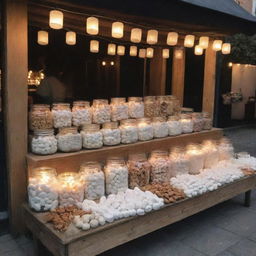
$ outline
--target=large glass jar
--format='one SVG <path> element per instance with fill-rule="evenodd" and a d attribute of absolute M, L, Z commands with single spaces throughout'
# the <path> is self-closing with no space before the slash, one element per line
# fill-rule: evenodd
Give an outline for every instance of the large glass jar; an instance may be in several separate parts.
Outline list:
<path fill-rule="evenodd" d="M 184 148 L 180 147 L 175 147 L 170 150 L 170 152 L 169 157 L 171 165 L 171 169 L 170 174 L 171 177 L 174 177 L 178 175 L 187 174 L 189 173 L 190 164 Z"/>
<path fill-rule="evenodd" d="M 160 115 L 160 106 L 158 101 L 157 101 L 155 96 L 145 96 L 144 99 L 144 105 L 145 111 L 144 109 L 145 115 L 145 117 L 156 117 Z"/>
<path fill-rule="evenodd" d="M 83 130 L 81 132 L 83 143 L 83 148 L 90 149 L 94 149 L 101 148 L 103 145 L 103 138 L 102 134 L 100 130 L 100 125 L 96 124 L 86 124 L 83 126 Z"/>
<path fill-rule="evenodd" d="M 211 130 L 213 126 L 213 123 L 212 118 L 211 118 L 209 113 L 208 112 L 204 112 L 202 113 L 203 117 L 204 125 L 203 129 L 206 130 Z"/>
<path fill-rule="evenodd" d="M 107 123 L 105 122 L 110 122 L 111 116 L 111 109 L 109 103 L 108 105 L 108 100 L 102 99 L 96 99 L 94 100 L 93 101 L 92 111 L 93 117 L 93 123 L 100 124 Z"/>
<path fill-rule="evenodd" d="M 204 152 L 198 144 L 189 144 L 186 149 L 187 149 L 186 154 L 189 160 L 190 165 L 189 172 L 191 174 L 199 174 L 202 169 L 204 168 L 205 154 Z"/>
<path fill-rule="evenodd" d="M 111 109 L 111 120 L 114 121 L 118 121 L 126 119 L 128 119 L 129 115 L 128 114 L 128 106 L 125 98 L 111 98 L 111 105 L 110 103 Z"/>
<path fill-rule="evenodd" d="M 232 144 L 230 140 L 226 138 L 222 138 L 219 142 L 218 144 L 219 158 L 220 162 L 222 160 L 228 160 L 232 158 L 233 158 L 234 154 L 234 149 Z"/>
<path fill-rule="evenodd" d="M 167 137 L 168 135 L 168 125 L 166 121 L 166 118 L 162 117 L 154 117 L 152 120 L 153 129 L 154 133 L 154 138 L 160 138 Z"/>
<path fill-rule="evenodd" d="M 127 164 L 129 173 L 129 188 L 142 187 L 148 184 L 149 184 L 150 179 L 151 165 L 147 159 L 146 154 L 144 153 L 136 153 L 138 154 L 133 154 L 129 155 L 129 159 Z"/>
<path fill-rule="evenodd" d="M 172 95 L 166 95 L 167 103 L 167 116 L 170 116 L 174 115 L 174 103 L 173 99 L 174 101 L 174 96 Z"/>
<path fill-rule="evenodd" d="M 180 117 L 180 121 L 182 128 L 182 133 L 192 133 L 193 131 L 193 120 L 192 120 L 190 115 L 188 114 L 181 114 Z"/>
<path fill-rule="evenodd" d="M 219 153 L 217 147 L 216 142 L 212 140 L 205 140 L 202 145 L 203 149 L 205 153 L 205 157 L 204 168 L 210 168 L 217 164 L 219 160 Z"/>
<path fill-rule="evenodd" d="M 73 152 L 81 150 L 82 146 L 82 136 L 78 131 L 77 127 L 64 127 L 66 128 L 61 128 L 60 127 L 59 132 L 56 137 L 57 138 L 58 146 L 58 150 L 64 152 Z"/>
<path fill-rule="evenodd" d="M 138 132 L 137 123 L 135 119 L 128 119 L 126 120 L 122 120 L 119 128 L 121 132 L 121 143 L 125 144 L 134 143 L 138 141 Z"/>
<path fill-rule="evenodd" d="M 125 163 L 124 159 L 117 157 L 115 158 L 108 159 L 104 169 L 106 182 L 106 193 L 109 194 L 116 194 L 116 193 L 125 191 L 128 187 L 128 169 Z"/>
<path fill-rule="evenodd" d="M 86 162 L 81 165 L 80 170 L 80 175 L 82 180 L 85 185 L 84 189 L 85 193 L 85 199 L 95 200 L 100 198 L 100 197 L 104 196 L 105 192 L 105 179 L 104 174 L 101 168 L 101 165 L 97 162 Z"/>
<path fill-rule="evenodd" d="M 121 140 L 121 134 L 120 130 L 118 126 L 118 122 L 108 122 L 103 124 L 103 129 L 102 127 L 101 132 L 103 136 L 103 144 L 109 146 L 117 145 L 120 144 Z"/>
<path fill-rule="evenodd" d="M 59 205 L 64 207 L 69 206 L 75 206 L 79 203 L 83 202 L 84 196 L 84 185 L 83 181 L 78 173 L 74 172 L 65 172 L 58 175 L 59 195 Z"/>
<path fill-rule="evenodd" d="M 168 119 L 167 123 L 168 125 L 168 132 L 169 136 L 173 136 L 180 135 L 182 132 L 182 128 L 181 124 L 179 120 L 179 116 L 169 116 Z"/>
<path fill-rule="evenodd" d="M 145 141 L 153 139 L 154 135 L 153 128 L 150 118 L 140 118 L 142 119 L 137 119 L 138 135 L 138 139 L 141 141 Z"/>
<path fill-rule="evenodd" d="M 151 183 L 155 184 L 160 183 L 169 183 L 170 177 L 170 162 L 167 151 L 155 150 L 157 151 L 152 151 L 151 154 L 149 161 L 152 167 L 151 172 Z"/>
<path fill-rule="evenodd" d="M 57 141 L 54 135 L 54 130 L 52 129 L 48 129 L 46 130 L 34 130 L 34 134 L 32 138 L 31 145 L 31 149 L 34 154 L 43 155 L 47 155 L 56 153 L 57 149 Z"/>
<path fill-rule="evenodd" d="M 73 125 L 79 127 L 85 124 L 93 122 L 92 121 L 92 115 L 90 107 L 90 102 L 86 101 L 75 101 L 73 102 L 72 115 L 72 121 Z"/>
<path fill-rule="evenodd" d="M 56 171 L 54 168 L 48 167 L 40 167 L 32 170 L 28 180 L 28 198 L 30 207 L 36 211 L 45 211 L 54 210 L 58 205 L 58 186 L 56 177 L 57 177 Z"/>
<path fill-rule="evenodd" d="M 203 121 L 202 113 L 198 112 L 194 112 L 193 114 L 192 112 L 193 127 L 193 131 L 195 132 L 199 132 L 203 130 L 204 126 L 204 119 Z"/>
<path fill-rule="evenodd" d="M 179 100 L 174 96 L 172 96 L 173 110 L 173 115 L 179 115 L 181 112 L 181 105 Z"/>
<path fill-rule="evenodd" d="M 29 126 L 30 130 L 43 129 L 52 129 L 53 127 L 53 119 L 52 114 L 50 110 L 50 106 L 49 105 L 39 104 L 34 104 L 36 105 L 32 105 L 29 115 Z"/>
<path fill-rule="evenodd" d="M 173 113 L 173 103 L 169 96 L 157 96 L 157 101 L 160 107 L 159 116 L 164 117 L 169 116 L 167 115 L 172 115 Z"/>
<path fill-rule="evenodd" d="M 144 117 L 144 104 L 141 97 L 129 97 L 128 99 L 129 113 L 129 117 L 132 118 L 140 118 Z"/>
<path fill-rule="evenodd" d="M 54 103 L 52 108 L 53 120 L 54 128 L 70 127 L 72 124 L 72 113 L 70 108 L 70 104 L 66 103 Z"/>

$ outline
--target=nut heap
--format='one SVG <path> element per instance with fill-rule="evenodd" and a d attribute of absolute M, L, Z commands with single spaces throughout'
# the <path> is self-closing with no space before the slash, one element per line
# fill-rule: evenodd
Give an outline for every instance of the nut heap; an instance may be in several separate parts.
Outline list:
<path fill-rule="evenodd" d="M 173 203 L 177 201 L 181 200 L 185 198 L 185 195 L 183 191 L 175 188 L 170 185 L 171 184 L 165 183 L 163 184 L 157 184 L 147 185 L 142 188 L 143 191 L 149 191 L 155 194 L 159 197 L 164 199 L 164 203 L 166 204 Z"/>
<path fill-rule="evenodd" d="M 241 169 L 245 176 L 250 176 L 255 174 L 255 171 L 251 168 L 243 168 Z"/>

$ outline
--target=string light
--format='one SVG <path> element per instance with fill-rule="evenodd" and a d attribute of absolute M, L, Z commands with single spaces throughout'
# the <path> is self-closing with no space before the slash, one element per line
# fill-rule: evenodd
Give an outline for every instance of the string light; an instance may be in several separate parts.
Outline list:
<path fill-rule="evenodd" d="M 117 50 L 117 54 L 121 56 L 125 55 L 125 46 L 119 45 L 118 44 Z"/>
<path fill-rule="evenodd" d="M 229 54 L 230 54 L 231 50 L 231 44 L 229 43 L 224 43 L 222 46 L 222 54 L 226 55 Z"/>
<path fill-rule="evenodd" d="M 183 57 L 183 50 L 180 48 L 176 48 L 174 51 L 174 55 L 175 59 L 182 59 Z"/>
<path fill-rule="evenodd" d="M 228 64 L 229 67 L 232 67 L 233 65 L 232 61 L 231 63 L 230 61 Z"/>
<path fill-rule="evenodd" d="M 48 37 L 48 32 L 46 31 L 40 30 L 42 31 L 38 31 L 37 41 L 39 45 L 48 45 L 49 40 Z"/>
<path fill-rule="evenodd" d="M 178 40 L 178 33 L 174 32 L 169 32 L 167 36 L 167 45 L 174 46 L 177 44 Z"/>
<path fill-rule="evenodd" d="M 122 22 L 116 22 L 112 23 L 112 37 L 117 38 L 121 38 L 123 37 L 124 25 Z"/>
<path fill-rule="evenodd" d="M 71 31 L 67 31 L 69 32 L 66 32 L 66 44 L 71 45 L 75 45 L 76 43 L 76 33 Z"/>
<path fill-rule="evenodd" d="M 110 64 L 112 66 L 114 66 L 115 62 L 114 64 L 114 61 L 111 61 Z"/>
<path fill-rule="evenodd" d="M 98 18 L 94 17 L 88 17 L 86 21 L 86 32 L 91 35 L 97 35 L 99 32 L 99 22 Z"/>
<path fill-rule="evenodd" d="M 137 56 L 137 46 L 130 46 L 130 56 Z"/>
<path fill-rule="evenodd" d="M 195 36 L 193 35 L 186 35 L 184 42 L 184 46 L 190 48 L 192 48 L 194 45 L 195 40 Z"/>
<path fill-rule="evenodd" d="M 98 53 L 99 51 L 99 41 L 95 40 L 91 40 L 90 43 L 90 52 L 94 53 Z"/>
<path fill-rule="evenodd" d="M 147 43 L 150 44 L 156 44 L 158 40 L 158 31 L 156 30 L 148 30 L 147 35 Z"/>
<path fill-rule="evenodd" d="M 152 48 L 147 48 L 146 51 L 146 57 L 149 58 L 153 58 L 154 53 L 154 49 Z"/>
<path fill-rule="evenodd" d="M 56 10 L 52 10 L 51 12 L 50 10 L 49 19 L 49 26 L 54 29 L 62 29 L 63 27 L 63 13 L 60 11 Z"/>
<path fill-rule="evenodd" d="M 194 54 L 197 55 L 202 55 L 203 53 L 203 49 L 200 45 L 196 45 L 194 50 Z"/>
<path fill-rule="evenodd" d="M 134 28 L 131 30 L 131 34 L 130 38 L 131 42 L 135 43 L 139 43 L 141 42 L 142 34 L 142 29 L 138 28 Z"/>
<path fill-rule="evenodd" d="M 209 37 L 205 36 L 203 36 L 199 38 L 199 47 L 200 45 L 203 49 L 207 49 L 209 45 Z"/>
<path fill-rule="evenodd" d="M 146 49 L 139 49 L 139 58 L 145 58 L 146 56 Z"/>
<path fill-rule="evenodd" d="M 106 66 L 106 62 L 104 61 L 102 61 L 102 66 Z"/>
<path fill-rule="evenodd" d="M 170 53 L 169 49 L 163 49 L 162 52 L 162 57 L 166 59 L 169 58 L 169 51 Z"/>
<path fill-rule="evenodd" d="M 107 50 L 108 55 L 115 55 L 116 53 L 116 45 L 111 43 L 109 44 L 108 45 L 108 52 Z"/>
<path fill-rule="evenodd" d="M 213 45 L 213 50 L 216 51 L 221 51 L 222 49 L 222 40 L 214 40 Z"/>

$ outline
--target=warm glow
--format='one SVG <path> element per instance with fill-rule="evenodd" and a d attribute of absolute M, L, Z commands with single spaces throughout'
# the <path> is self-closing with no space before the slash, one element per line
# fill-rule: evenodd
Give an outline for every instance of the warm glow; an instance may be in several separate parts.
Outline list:
<path fill-rule="evenodd" d="M 183 57 L 183 50 L 178 48 L 176 48 L 174 52 L 174 57 L 177 59 L 182 59 Z"/>
<path fill-rule="evenodd" d="M 169 58 L 169 49 L 163 49 L 162 52 L 162 57 L 165 58 Z"/>
<path fill-rule="evenodd" d="M 54 29 L 62 29 L 63 27 L 63 13 L 60 11 L 56 10 L 52 10 L 51 12 L 50 10 L 49 21 L 49 26 Z"/>
<path fill-rule="evenodd" d="M 121 56 L 125 55 L 125 46 L 119 45 L 117 48 L 117 54 Z"/>
<path fill-rule="evenodd" d="M 178 40 L 178 33 L 174 32 L 169 32 L 167 36 L 167 45 L 174 46 L 177 44 Z"/>
<path fill-rule="evenodd" d="M 204 49 L 208 48 L 209 44 L 209 37 L 205 36 L 201 36 L 203 37 L 200 37 L 199 42 L 199 46 L 200 46 Z"/>
<path fill-rule="evenodd" d="M 158 31 L 156 30 L 148 30 L 147 35 L 147 43 L 150 44 L 156 44 L 158 40 Z"/>
<path fill-rule="evenodd" d="M 213 45 L 213 50 L 216 51 L 221 51 L 222 49 L 222 40 L 214 40 Z"/>
<path fill-rule="evenodd" d="M 93 17 L 89 17 L 87 18 L 86 27 L 86 32 L 91 35 L 97 35 L 99 31 L 99 22 L 98 18 Z"/>
<path fill-rule="evenodd" d="M 137 46 L 130 46 L 130 56 L 137 56 Z"/>
<path fill-rule="evenodd" d="M 98 53 L 99 51 L 99 41 L 95 40 L 91 40 L 90 43 L 90 52 L 94 53 Z"/>
<path fill-rule="evenodd" d="M 230 61 L 228 64 L 229 67 L 232 67 L 233 65 L 232 61 L 231 63 Z"/>
<path fill-rule="evenodd" d="M 185 37 L 184 46 L 190 48 L 192 48 L 194 45 L 195 40 L 195 36 L 193 35 L 186 35 Z"/>
<path fill-rule="evenodd" d="M 145 58 L 146 56 L 146 49 L 140 49 L 139 52 L 139 58 Z"/>
<path fill-rule="evenodd" d="M 153 58 L 154 50 L 153 48 L 147 48 L 146 51 L 146 57 L 149 58 Z"/>
<path fill-rule="evenodd" d="M 48 32 L 46 31 L 38 31 L 38 36 L 37 41 L 39 45 L 48 45 Z"/>
<path fill-rule="evenodd" d="M 111 61 L 110 64 L 112 66 L 114 66 L 115 62 L 114 64 L 114 61 Z"/>
<path fill-rule="evenodd" d="M 75 45 L 76 43 L 76 33 L 71 31 L 67 32 L 66 33 L 66 44 L 71 45 Z"/>
<path fill-rule="evenodd" d="M 124 28 L 124 24 L 121 22 L 115 22 L 113 23 L 112 24 L 112 37 L 117 38 L 122 38 L 123 36 Z"/>
<path fill-rule="evenodd" d="M 106 62 L 104 61 L 102 61 L 102 66 L 106 66 Z"/>
<path fill-rule="evenodd" d="M 131 36 L 130 38 L 131 42 L 135 43 L 139 43 L 141 42 L 142 34 L 142 30 L 138 28 L 133 28 L 131 31 Z"/>
<path fill-rule="evenodd" d="M 108 55 L 115 55 L 116 53 L 116 45 L 114 44 L 110 44 L 112 43 L 108 44 Z"/>
<path fill-rule="evenodd" d="M 203 53 L 203 49 L 200 45 L 196 45 L 198 46 L 195 46 L 194 53 L 196 55 L 202 55 Z"/>
<path fill-rule="evenodd" d="M 222 46 L 222 54 L 230 54 L 231 52 L 231 44 L 229 43 L 224 43 Z"/>

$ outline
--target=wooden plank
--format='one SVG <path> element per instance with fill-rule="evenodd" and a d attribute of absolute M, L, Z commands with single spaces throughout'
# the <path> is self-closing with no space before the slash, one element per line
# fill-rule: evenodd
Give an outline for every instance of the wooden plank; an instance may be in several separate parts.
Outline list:
<path fill-rule="evenodd" d="M 77 229 L 71 224 L 68 230 L 64 233 L 56 232 L 50 224 L 45 224 L 44 214 L 32 212 L 26 205 L 25 208 L 25 219 L 29 229 L 34 233 L 39 233 L 39 238 L 44 245 L 49 248 L 54 255 L 66 255 L 75 256 L 84 255 L 95 255 L 149 233 L 168 225 L 174 223 L 194 214 L 209 208 L 219 203 L 229 199 L 239 194 L 243 193 L 256 187 L 256 175 L 252 176 L 246 177 L 227 185 L 223 186 L 217 190 L 203 194 L 194 198 L 184 200 L 174 204 L 167 205 L 163 208 L 157 211 L 152 212 L 144 216 L 140 216 L 132 217 L 114 222 L 98 228 L 87 231 L 82 231 Z M 60 251 L 56 251 L 58 247 Z"/>
<path fill-rule="evenodd" d="M 172 76 L 172 94 L 178 98 L 181 104 L 182 107 L 183 105 L 184 92 L 185 74 L 185 52 L 186 52 L 184 47 L 175 47 L 173 53 L 173 57 Z M 181 58 L 179 58 L 175 57 L 177 53 L 177 51 L 181 51 L 182 55 Z"/>
<path fill-rule="evenodd" d="M 5 0 L 4 5 L 3 29 L 4 33 L 3 39 L 4 43 L 3 55 L 4 61 L 2 74 L 3 78 L 4 106 L 4 125 L 6 137 L 6 153 L 8 177 L 9 214 L 10 226 L 13 235 L 22 230 L 21 211 L 22 204 L 25 200 L 26 190 L 26 166 L 25 157 L 27 153 L 27 71 L 27 25 L 27 4 L 26 0 Z"/>
<path fill-rule="evenodd" d="M 209 112 L 212 117 L 213 117 L 214 111 L 215 91 L 216 77 L 216 53 L 212 48 L 212 42 L 211 40 L 209 47 L 206 49 L 205 56 L 204 78 L 203 99 L 203 111 Z"/>
<path fill-rule="evenodd" d="M 105 161 L 108 157 L 113 156 L 120 156 L 127 157 L 130 153 L 143 152 L 149 153 L 153 150 L 159 149 L 168 150 L 174 146 L 183 145 L 183 146 L 189 143 L 200 143 L 206 139 L 220 139 L 223 135 L 222 129 L 215 128 L 209 131 L 204 131 L 196 133 L 187 134 L 183 134 L 179 136 L 169 137 L 142 142 L 138 142 L 133 144 L 113 146 L 109 147 L 104 147 L 100 149 L 92 150 L 83 150 L 78 152 L 72 153 L 59 153 L 52 155 L 42 156 L 31 154 L 31 153 L 27 155 L 27 159 L 28 169 L 30 170 L 33 168 L 41 166 L 48 166 L 56 168 L 58 173 L 69 171 L 78 171 L 82 162 L 87 161 Z"/>

